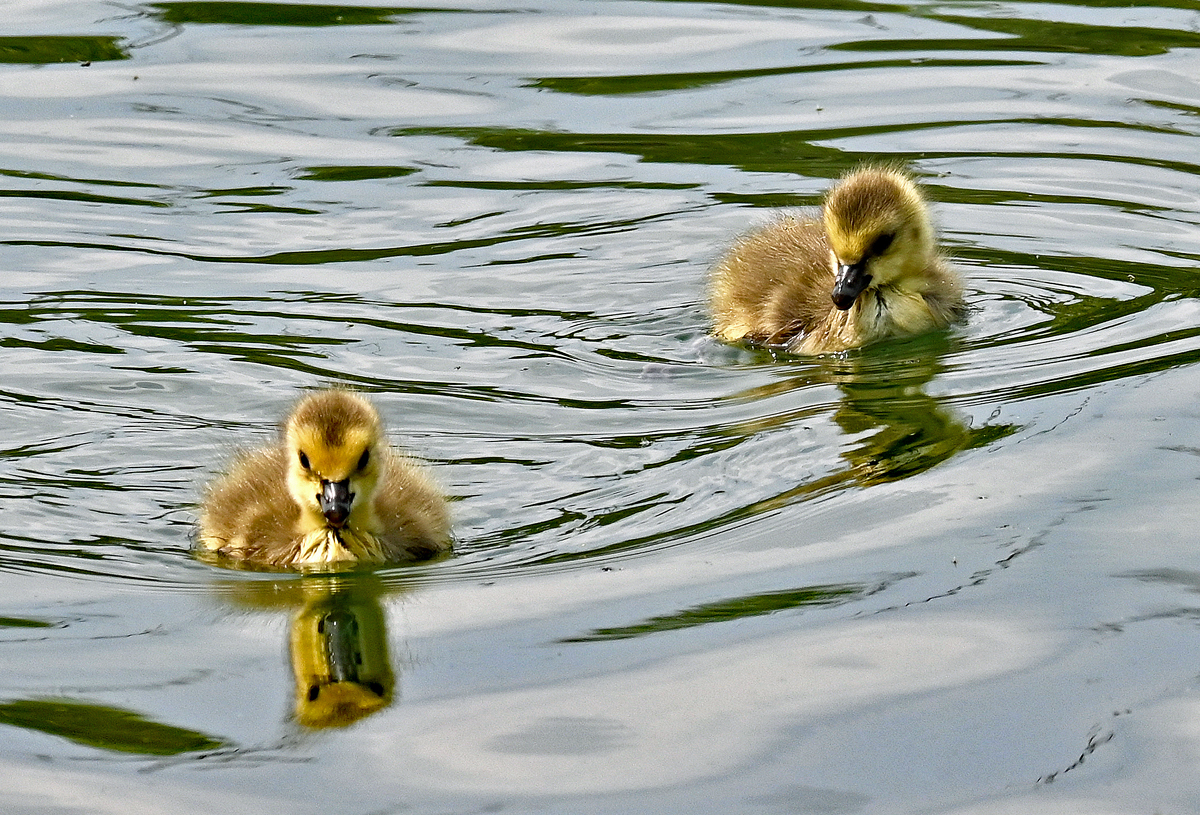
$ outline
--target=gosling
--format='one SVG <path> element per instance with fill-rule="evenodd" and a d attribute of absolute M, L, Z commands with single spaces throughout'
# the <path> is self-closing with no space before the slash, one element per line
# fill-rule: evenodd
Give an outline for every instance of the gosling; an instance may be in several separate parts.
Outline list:
<path fill-rule="evenodd" d="M 909 175 L 891 167 L 864 167 L 844 177 L 827 193 L 820 216 L 787 216 L 742 237 L 713 268 L 710 301 L 716 335 L 727 342 L 743 341 L 802 354 L 835 353 L 890 338 L 913 335 L 947 327 L 965 314 L 961 280 L 939 251 L 925 199 Z"/>
<path fill-rule="evenodd" d="M 249 564 L 274 567 L 311 567 L 348 562 L 385 563 L 422 560 L 450 549 L 450 525 L 446 501 L 427 474 L 417 464 L 394 451 L 388 444 L 379 414 L 367 399 L 345 390 L 327 390 L 311 394 L 300 401 L 285 422 L 281 438 L 275 445 L 241 455 L 228 473 L 210 488 L 203 506 L 198 544 L 202 550 Z"/>

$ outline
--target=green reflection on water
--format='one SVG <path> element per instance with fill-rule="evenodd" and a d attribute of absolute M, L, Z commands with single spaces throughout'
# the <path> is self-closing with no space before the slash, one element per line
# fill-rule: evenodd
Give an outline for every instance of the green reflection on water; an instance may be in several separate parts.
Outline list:
<path fill-rule="evenodd" d="M 0 240 L 0 246 L 68 247 L 73 249 L 144 253 L 148 255 L 225 263 L 276 265 L 329 265 L 341 263 L 359 263 L 397 257 L 419 257 L 445 255 L 464 250 L 482 249 L 509 243 L 578 234 L 595 234 L 599 232 L 619 232 L 648 221 L 659 220 L 664 216 L 656 215 L 609 220 L 598 227 L 594 224 L 581 224 L 567 220 L 518 226 L 487 237 L 369 249 L 346 247 L 328 249 L 283 251 L 262 255 L 208 255 L 160 248 L 156 245 L 131 245 L 86 241 L 32 240 Z M 275 208 L 270 211 L 312 215 L 320 212 L 303 208 Z M 240 206 L 266 209 L 265 205 L 244 203 Z"/>
<path fill-rule="evenodd" d="M 265 318 L 278 318 L 284 298 L 234 298 L 224 299 L 184 298 L 111 292 L 61 291 L 42 295 L 28 302 L 0 303 L 0 324 L 9 323 L 25 325 L 62 320 L 81 320 L 113 326 L 133 336 L 167 338 L 192 349 L 283 368 L 309 370 L 303 359 L 323 359 L 322 347 L 345 345 L 354 341 L 349 338 L 325 335 L 318 331 L 305 334 L 273 334 L 254 330 L 254 321 Z M 91 353 L 125 354 L 127 349 L 114 345 L 80 343 L 73 350 Z M 309 318 L 321 324 L 341 324 L 335 316 L 313 315 Z M 16 340 L 13 344 L 42 347 L 36 340 Z"/>
<path fill-rule="evenodd" d="M 398 7 L 343 6 L 242 2 L 165 2 L 148 5 L 154 14 L 165 22 L 175 24 L 206 24 L 315 27 L 347 25 L 385 25 L 394 22 L 393 18 L 407 14 L 434 12 L 442 10 Z"/>
<path fill-rule="evenodd" d="M 296 177 L 302 180 L 327 181 L 357 181 L 403 177 L 417 172 L 416 168 L 401 166 L 383 166 L 359 165 L 357 166 L 314 166 L 306 168 L 296 174 Z"/>
<path fill-rule="evenodd" d="M 480 147 L 508 151 L 620 153 L 651 162 L 739 167 L 750 172 L 793 173 L 802 178 L 835 178 L 864 160 L 904 161 L 906 155 L 894 151 L 876 156 L 825 146 L 850 138 L 993 124 L 986 119 L 928 120 L 773 132 L 694 134 L 593 133 L 538 130 L 512 127 L 416 127 L 391 130 L 393 136 L 437 136 L 455 138 Z M 1042 127 L 1061 127 L 1067 132 L 1081 128 L 1113 128 L 1150 134 L 1192 135 L 1184 129 L 1153 124 L 1060 117 L 1023 118 L 1006 116 L 996 120 L 1008 124 L 1027 124 Z M 792 199 L 713 192 L 713 199 L 726 203 L 751 203 L 764 206 L 796 205 L 818 202 L 820 193 Z M 1155 157 L 1121 156 L 1122 164 L 1141 164 L 1195 174 L 1198 165 L 1189 156 L 1171 160 Z M 990 152 L 993 157 L 1011 156 L 1024 160 L 1035 157 L 1062 158 L 1057 154 L 1026 150 L 1014 153 Z M 1112 156 L 1074 152 L 1073 158 L 1112 161 Z M 924 149 L 919 156 L 925 159 L 959 155 Z M 956 196 L 984 196 L 988 192 L 957 190 Z M 999 197 L 1012 193 L 990 193 Z"/>
<path fill-rule="evenodd" d="M 824 606 L 860 598 L 867 593 L 867 588 L 859 585 L 820 585 L 745 596 L 693 606 L 673 614 L 657 616 L 630 626 L 596 629 L 584 635 L 563 639 L 558 642 L 588 642 L 627 639 L 643 635 L 687 628 L 706 624 L 764 615 L 805 606 Z"/>
<path fill-rule="evenodd" d="M 547 396 L 493 386 L 373 377 L 322 365 L 330 349 L 360 341 L 346 334 L 346 323 L 400 334 L 436 338 L 465 347 L 503 348 L 532 355 L 566 356 L 551 337 L 538 341 L 500 334 L 479 322 L 475 315 L 499 316 L 506 320 L 548 316 L 566 323 L 597 319 L 593 313 L 531 308 L 484 308 L 423 303 L 383 303 L 349 294 L 310 292 L 284 292 L 258 297 L 175 297 L 122 292 L 68 290 L 42 293 L 30 300 L 0 302 L 0 325 L 11 324 L 53 335 L 55 323 L 85 322 L 111 326 L 131 335 L 171 340 L 182 347 L 235 360 L 306 372 L 322 378 L 350 382 L 365 390 L 392 391 L 401 386 L 410 394 L 432 394 L 500 402 L 538 401 L 588 409 L 628 406 L 628 400 L 589 400 Z M 8 339 L 11 346 L 46 350 L 45 343 L 63 342 L 63 351 L 126 355 L 125 347 L 49 336 L 45 339 L 25 337 Z M 431 325 L 368 315 L 359 307 L 368 306 L 372 315 L 403 309 L 437 308 L 466 313 L 466 319 Z M 149 372 L 187 372 L 182 369 L 151 365 L 133 368 Z M 278 327 L 280 319 L 290 320 L 289 329 L 275 330 L 263 326 L 262 320 Z M 351 317 L 338 312 L 338 304 L 356 307 Z"/>
<path fill-rule="evenodd" d="M 129 59 L 128 53 L 118 45 L 120 38 L 108 36 L 0 36 L 0 63 L 13 64 L 49 64 L 71 62 L 79 63 L 122 60 Z"/>
<path fill-rule="evenodd" d="M 28 618 L 6 617 L 0 617 L 0 628 L 54 628 L 59 627 L 59 624 L 42 620 Z"/>
<path fill-rule="evenodd" d="M 27 699 L 0 704 L 0 723 L 62 737 L 81 744 L 115 752 L 157 756 L 175 755 L 225 746 L 226 742 L 199 732 L 151 721 L 136 713 L 119 708 L 64 699 Z"/>
<path fill-rule="evenodd" d="M 52 337 L 42 341 L 37 341 L 12 337 L 0 338 L 0 348 L 20 348 L 37 349 L 43 351 L 52 351 L 90 353 L 123 354 L 121 350 L 112 347 L 77 341 L 61 337 Z"/>
<path fill-rule="evenodd" d="M 79 178 L 58 174 L 35 171 L 0 168 L 0 177 L 7 177 L 79 184 L 89 184 L 106 186 L 129 187 L 156 189 L 165 189 L 162 185 L 144 182 L 121 179 L 103 178 Z"/>
<path fill-rule="evenodd" d="M 752 5 L 795 6 L 810 10 L 819 9 L 882 14 L 898 12 L 1005 37 L 983 37 L 890 39 L 861 39 L 823 45 L 820 51 L 805 55 L 803 64 L 717 71 L 631 75 L 545 77 L 531 80 L 526 86 L 580 95 L 621 95 L 695 89 L 732 81 L 818 72 L 842 72 L 861 69 L 963 68 L 1006 67 L 1040 64 L 1041 59 L 1012 57 L 929 57 L 930 52 L 962 52 L 1075 53 L 1138 57 L 1160 54 L 1179 48 L 1194 48 L 1200 45 L 1200 33 L 1166 28 L 1094 25 L 1039 19 L 950 15 L 884 4 L 833 1 L 814 3 L 738 3 Z M 846 51 L 901 55 L 886 59 L 851 62 L 829 60 L 829 54 Z M 1191 7 L 1182 1 L 1178 7 Z"/>
<path fill-rule="evenodd" d="M 1079 53 L 1134 57 L 1161 54 L 1177 48 L 1194 48 L 1200 46 L 1200 33 L 1164 28 L 1109 26 L 1038 19 L 929 15 L 933 19 L 1011 36 L 1007 39 L 893 40 L 840 43 L 830 46 L 831 50 L 863 51 L 907 49 L 934 50 L 976 50 L 1030 51 L 1050 53 Z"/>
<path fill-rule="evenodd" d="M 805 177 L 836 178 L 854 161 L 843 150 L 821 144 L 834 138 L 904 130 L 904 126 L 892 124 L 869 127 L 740 134 L 716 134 L 572 133 L 509 127 L 425 127 L 403 128 L 390 131 L 393 136 L 441 136 L 461 139 L 476 146 L 507 151 L 521 151 L 618 153 L 637 156 L 646 161 L 676 164 L 734 166 L 757 172 L 792 172 Z M 921 123 L 920 127 L 936 128 L 946 123 Z"/>
<path fill-rule="evenodd" d="M 525 86 L 579 95 L 622 95 L 702 88 L 726 82 L 775 76 L 822 72 L 839 72 L 863 68 L 970 67 L 1008 67 L 1039 64 L 1038 61 L 1015 59 L 934 59 L 912 56 L 898 59 L 870 61 L 825 63 L 778 67 L 707 72 L 575 77 L 543 77 L 531 81 Z"/>
<path fill-rule="evenodd" d="M 0 198 L 12 198 L 62 200 L 94 204 L 140 206 L 162 208 L 170 207 L 169 203 L 147 199 L 142 199 L 123 197 L 106 196 L 74 190 L 0 190 Z"/>

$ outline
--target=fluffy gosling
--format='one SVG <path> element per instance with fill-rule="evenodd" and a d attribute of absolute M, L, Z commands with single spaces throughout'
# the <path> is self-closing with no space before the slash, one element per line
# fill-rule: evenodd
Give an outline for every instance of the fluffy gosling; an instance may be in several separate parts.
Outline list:
<path fill-rule="evenodd" d="M 450 549 L 450 523 L 445 500 L 428 475 L 415 463 L 396 452 L 388 444 L 379 414 L 367 399 L 344 390 L 326 390 L 302 398 L 285 422 L 281 439 L 272 446 L 244 454 L 208 491 L 200 521 L 199 548 L 250 564 L 278 567 L 311 567 L 346 562 L 385 563 L 419 560 L 431 557 Z"/>
<path fill-rule="evenodd" d="M 820 216 L 786 216 L 740 238 L 713 269 L 710 296 L 715 334 L 725 341 L 745 341 L 805 355 L 837 352 L 893 337 L 908 336 L 946 327 L 965 314 L 961 280 L 940 253 L 925 198 L 907 173 L 888 167 L 864 167 L 844 177 L 827 193 Z"/>

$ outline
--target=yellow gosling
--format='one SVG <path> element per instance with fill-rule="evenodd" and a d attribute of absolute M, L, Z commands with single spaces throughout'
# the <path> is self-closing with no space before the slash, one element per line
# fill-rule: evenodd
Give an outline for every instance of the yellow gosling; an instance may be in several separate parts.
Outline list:
<path fill-rule="evenodd" d="M 204 503 L 200 525 L 199 546 L 206 551 L 251 564 L 282 567 L 311 567 L 344 562 L 382 563 L 412 561 L 431 557 L 450 549 L 450 524 L 445 499 L 425 472 L 415 463 L 396 452 L 388 444 L 379 414 L 367 399 L 344 390 L 326 390 L 302 398 L 284 424 L 283 437 L 272 446 L 244 454 L 234 464 L 229 473 L 212 485 Z"/>
<path fill-rule="evenodd" d="M 787 216 L 740 238 L 712 270 L 710 301 L 716 336 L 729 342 L 744 341 L 805 354 L 837 352 L 893 337 L 907 336 L 945 327 L 965 315 L 961 281 L 939 251 L 925 198 L 907 173 L 888 167 L 864 167 L 842 178 L 827 194 L 820 215 Z"/>

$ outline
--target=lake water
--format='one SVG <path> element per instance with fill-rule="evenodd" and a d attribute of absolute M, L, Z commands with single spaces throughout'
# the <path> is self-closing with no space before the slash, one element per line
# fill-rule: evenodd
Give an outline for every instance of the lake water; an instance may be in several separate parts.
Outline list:
<path fill-rule="evenodd" d="M 13 0 L 0 39 L 0 405 L 4 427 L 0 546 L 0 810 L 29 813 L 1090 813 L 1183 813 L 1200 810 L 1200 557 L 1196 512 L 1200 454 L 1200 12 L 1192 0 L 1136 6 L 1091 2 L 492 2 L 395 7 L 223 2 L 116 3 Z M 927 186 L 946 245 L 967 279 L 970 321 L 953 331 L 826 359 L 780 358 L 708 338 L 704 273 L 732 238 L 782 208 L 814 205 L 834 177 L 868 159 L 904 160 Z M 225 570 L 191 556 L 198 495 L 235 449 L 264 441 L 299 393 L 340 382 L 373 395 L 399 442 L 429 461 L 454 501 L 456 557 L 419 566 L 310 577 Z M 306 688 L 342 647 L 375 700 L 350 717 L 319 709 Z"/>

